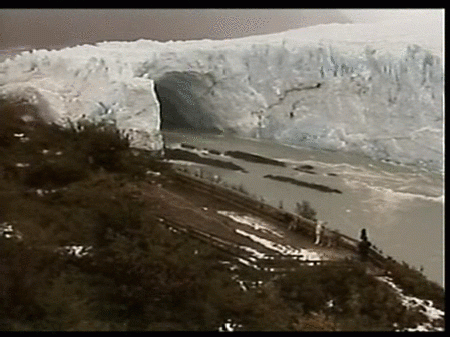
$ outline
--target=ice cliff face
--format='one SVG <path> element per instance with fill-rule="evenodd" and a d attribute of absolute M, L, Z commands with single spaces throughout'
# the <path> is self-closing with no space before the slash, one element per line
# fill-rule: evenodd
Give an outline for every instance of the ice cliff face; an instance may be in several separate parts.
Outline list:
<path fill-rule="evenodd" d="M 132 134 L 132 146 L 156 150 L 162 147 L 160 128 L 179 128 L 200 130 L 230 130 L 244 136 L 269 138 L 286 143 L 338 150 L 355 150 L 373 157 L 408 163 L 425 163 L 434 168 L 441 168 L 443 147 L 443 69 L 440 49 L 432 41 L 423 38 L 423 27 L 397 23 L 395 27 L 391 25 L 377 26 L 365 24 L 336 24 L 316 26 L 277 34 L 219 41 L 209 40 L 159 43 L 154 41 L 108 42 L 63 49 L 58 51 L 37 50 L 23 53 L 0 64 L 0 95 L 22 97 L 41 107 L 45 118 L 61 124 L 79 119 L 84 113 L 88 119 L 108 121 Z"/>
<path fill-rule="evenodd" d="M 85 118 L 94 121 L 106 121 L 114 124 L 119 128 L 125 130 L 132 138 L 132 146 L 152 150 L 161 148 L 161 137 L 159 133 L 160 120 L 159 115 L 159 104 L 154 91 L 154 84 L 152 80 L 135 77 L 130 67 L 119 62 L 114 66 L 114 60 L 111 70 L 108 63 L 95 52 L 94 56 L 90 53 L 98 48 L 83 46 L 73 50 L 53 51 L 39 50 L 17 56 L 14 61 L 6 60 L 3 64 L 3 71 L 0 77 L 0 91 L 11 98 L 26 99 L 29 103 L 37 105 L 43 116 L 48 121 L 63 125 Z M 84 53 L 83 57 L 77 58 L 78 53 Z"/>

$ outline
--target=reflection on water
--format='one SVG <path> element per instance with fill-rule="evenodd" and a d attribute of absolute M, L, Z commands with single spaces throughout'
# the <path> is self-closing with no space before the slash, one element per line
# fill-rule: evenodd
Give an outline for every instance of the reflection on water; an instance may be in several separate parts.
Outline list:
<path fill-rule="evenodd" d="M 173 132 L 164 132 L 164 139 L 168 147 L 182 143 L 186 143 L 197 147 L 190 150 L 212 158 L 230 161 L 244 168 L 248 173 L 207 166 L 201 166 L 206 174 L 219 175 L 221 180 L 231 185 L 242 185 L 250 193 L 272 205 L 278 207 L 281 201 L 285 210 L 294 211 L 296 203 L 307 199 L 317 212 L 319 218 L 329 222 L 331 228 L 335 228 L 348 235 L 357 238 L 362 227 L 367 229 L 370 240 L 386 254 L 418 268 L 423 265 L 426 275 L 443 286 L 443 179 L 439 174 L 427 172 L 413 167 L 395 166 L 359 155 L 291 147 L 278 144 L 265 140 L 253 140 L 227 136 Z M 230 150 L 247 152 L 274 159 L 282 160 L 286 163 L 286 167 L 256 163 L 217 154 Z M 264 175 L 279 175 L 340 190 L 342 194 L 330 193 L 265 178 Z M 294 169 L 302 165 L 308 165 L 315 174 Z M 212 155 L 202 149 L 216 150 Z"/>

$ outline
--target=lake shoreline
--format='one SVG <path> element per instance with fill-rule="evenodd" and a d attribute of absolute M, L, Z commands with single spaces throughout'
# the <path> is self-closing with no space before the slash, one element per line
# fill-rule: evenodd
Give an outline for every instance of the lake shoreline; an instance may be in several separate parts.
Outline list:
<path fill-rule="evenodd" d="M 361 228 L 367 228 L 378 247 L 385 247 L 387 254 L 418 268 L 424 266 L 426 276 L 443 285 L 443 261 L 440 253 L 443 242 L 442 231 L 443 226 L 442 179 L 435 174 L 431 174 L 415 168 L 395 166 L 362 156 L 328 151 L 314 151 L 310 149 L 288 146 L 262 139 L 249 139 L 235 136 L 199 135 L 188 133 L 168 133 L 166 139 L 167 146 L 180 147 L 180 143 L 185 143 L 196 147 L 188 150 L 206 157 L 229 160 L 248 170 L 247 175 L 237 171 L 217 169 L 211 166 L 199 166 L 194 163 L 192 168 L 203 174 L 204 178 L 216 177 L 224 184 L 241 188 L 249 193 L 267 201 L 273 206 L 283 203 L 284 209 L 294 211 L 296 201 L 307 200 L 312 204 L 324 221 L 332 221 L 341 232 L 351 236 L 356 235 Z M 230 150 L 256 154 L 284 162 L 287 167 L 260 164 L 224 156 L 225 152 Z M 294 178 L 310 183 L 320 184 L 343 192 L 343 194 L 322 192 L 305 186 L 300 186 L 263 177 L 269 174 Z M 428 230 L 419 224 L 428 223 Z M 409 250 L 414 245 L 417 249 Z"/>

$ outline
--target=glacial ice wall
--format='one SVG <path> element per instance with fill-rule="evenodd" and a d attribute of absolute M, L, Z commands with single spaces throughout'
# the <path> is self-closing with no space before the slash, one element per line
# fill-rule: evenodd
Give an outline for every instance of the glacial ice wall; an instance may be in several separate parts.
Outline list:
<path fill-rule="evenodd" d="M 417 163 L 440 169 L 443 163 L 443 69 L 440 51 L 421 38 L 419 30 L 410 27 L 407 34 L 387 28 L 382 32 L 369 25 L 330 24 L 270 35 L 229 40 L 171 41 L 163 43 L 143 40 L 132 42 L 107 42 L 57 50 L 35 50 L 23 53 L 0 64 L 0 95 L 27 98 L 31 103 L 41 106 L 48 120 L 63 124 L 69 119 L 75 121 L 83 115 L 92 120 L 107 120 L 130 133 L 135 147 L 157 150 L 163 146 L 160 134 L 161 116 L 171 125 L 190 128 L 228 130 L 244 136 L 267 138 L 290 144 L 335 150 L 358 151 L 373 157 L 406 163 Z"/>
<path fill-rule="evenodd" d="M 154 84 L 152 80 L 133 76 L 131 69 L 119 63 L 115 68 L 109 69 L 107 63 L 100 57 L 89 54 L 89 50 L 96 47 L 89 46 L 87 52 L 85 47 L 74 48 L 74 50 L 54 51 L 39 50 L 17 56 L 14 60 L 6 60 L 0 73 L 0 94 L 13 99 L 23 99 L 37 106 L 47 121 L 63 125 L 83 119 L 87 119 L 98 122 L 103 121 L 115 124 L 118 128 L 126 131 L 132 139 L 132 146 L 156 151 L 162 147 L 162 140 L 159 131 L 160 120 L 159 115 L 159 104 L 154 91 Z M 77 58 L 79 52 L 84 53 L 87 59 Z"/>

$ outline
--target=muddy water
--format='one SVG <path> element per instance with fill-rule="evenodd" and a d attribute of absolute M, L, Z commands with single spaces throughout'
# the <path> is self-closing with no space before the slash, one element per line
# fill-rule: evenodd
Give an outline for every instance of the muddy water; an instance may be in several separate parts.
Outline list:
<path fill-rule="evenodd" d="M 443 181 L 441 175 L 424 171 L 413 167 L 396 166 L 378 161 L 359 155 L 290 147 L 264 140 L 251 140 L 228 136 L 171 132 L 163 132 L 166 146 L 173 147 L 183 143 L 193 145 L 198 149 L 208 148 L 224 152 L 230 150 L 242 151 L 284 161 L 287 165 L 283 167 L 250 162 L 221 155 L 203 154 L 208 157 L 230 161 L 244 168 L 249 173 L 193 164 L 193 168 L 201 168 L 206 175 L 219 175 L 223 181 L 231 185 L 242 185 L 249 194 L 262 198 L 268 203 L 278 207 L 281 202 L 284 209 L 294 211 L 296 202 L 308 201 L 317 212 L 318 218 L 329 222 L 329 227 L 355 238 L 359 238 L 359 233 L 362 228 L 367 228 L 369 240 L 386 254 L 417 268 L 423 267 L 425 275 L 431 280 L 444 285 L 443 252 L 444 247 L 443 198 Z M 331 188 L 340 190 L 343 194 L 323 192 L 309 188 L 264 178 L 268 174 L 284 176 L 315 184 L 327 185 Z M 300 165 L 311 165 L 315 174 L 293 170 Z"/>

